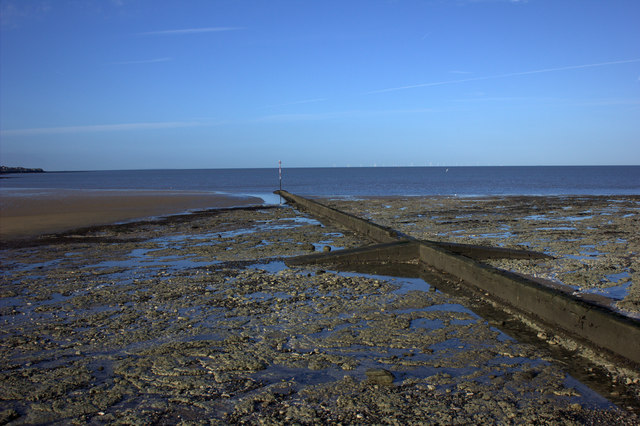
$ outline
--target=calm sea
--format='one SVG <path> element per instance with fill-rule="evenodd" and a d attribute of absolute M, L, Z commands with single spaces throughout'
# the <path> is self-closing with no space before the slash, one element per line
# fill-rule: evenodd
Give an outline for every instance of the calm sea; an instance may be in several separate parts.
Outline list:
<path fill-rule="evenodd" d="M 344 197 L 402 195 L 439 195 L 454 196 L 511 195 L 621 195 L 640 194 L 640 166 L 539 166 L 535 167 L 449 167 L 329 168 L 282 168 L 282 187 L 292 193 L 309 196 L 340 196 Z M 0 190 L 35 188 L 60 189 L 136 189 L 202 191 L 240 195 L 256 195 L 272 203 L 274 199 L 272 192 L 279 187 L 278 168 L 268 169 L 149 170 L 62 172 L 9 175 L 0 180 Z"/>

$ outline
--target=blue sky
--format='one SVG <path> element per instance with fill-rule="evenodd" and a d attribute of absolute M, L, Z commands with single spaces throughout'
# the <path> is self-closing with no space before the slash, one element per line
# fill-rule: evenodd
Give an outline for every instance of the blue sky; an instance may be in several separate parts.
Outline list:
<path fill-rule="evenodd" d="M 258 167 L 275 167 L 279 159 L 288 167 L 326 166 L 523 165 L 640 164 L 640 2 L 636 0 L 358 0 L 183 1 L 119 0 L 0 0 L 2 19 L 0 41 L 0 164 L 60 170 Z"/>

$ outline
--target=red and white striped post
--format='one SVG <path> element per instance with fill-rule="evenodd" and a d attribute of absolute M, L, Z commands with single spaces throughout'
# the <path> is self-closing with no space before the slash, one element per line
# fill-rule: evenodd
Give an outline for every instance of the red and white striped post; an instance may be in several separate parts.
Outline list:
<path fill-rule="evenodd" d="M 279 188 L 281 192 L 282 190 L 282 173 L 281 160 L 279 160 Z M 280 199 L 280 204 L 282 204 L 282 197 L 279 193 Z"/>

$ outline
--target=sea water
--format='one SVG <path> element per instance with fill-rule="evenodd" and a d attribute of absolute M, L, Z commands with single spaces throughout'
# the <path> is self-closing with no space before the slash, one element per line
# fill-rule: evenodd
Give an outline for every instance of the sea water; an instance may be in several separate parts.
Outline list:
<path fill-rule="evenodd" d="M 382 167 L 342 168 L 283 168 L 281 182 L 277 168 L 244 169 L 145 170 L 58 172 L 26 174 L 6 174 L 0 181 L 0 190 L 38 189 L 139 190 L 203 191 L 222 194 L 259 196 L 268 203 L 274 199 L 273 191 L 280 188 L 304 196 L 344 197 L 379 196 L 440 196 L 569 195 L 640 195 L 640 166 L 522 166 L 517 167 Z"/>

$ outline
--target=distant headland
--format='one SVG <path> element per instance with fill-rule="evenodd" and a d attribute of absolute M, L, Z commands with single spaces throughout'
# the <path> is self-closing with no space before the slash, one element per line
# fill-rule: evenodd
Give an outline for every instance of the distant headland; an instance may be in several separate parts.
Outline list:
<path fill-rule="evenodd" d="M 39 168 L 34 168 L 16 167 L 0 166 L 0 174 L 17 173 L 43 173 L 44 171 L 43 169 Z"/>

